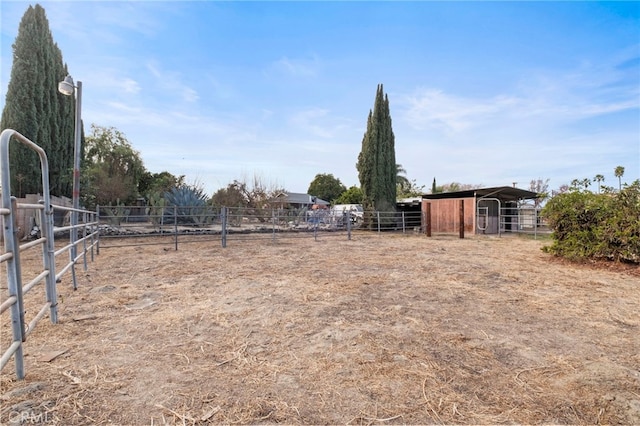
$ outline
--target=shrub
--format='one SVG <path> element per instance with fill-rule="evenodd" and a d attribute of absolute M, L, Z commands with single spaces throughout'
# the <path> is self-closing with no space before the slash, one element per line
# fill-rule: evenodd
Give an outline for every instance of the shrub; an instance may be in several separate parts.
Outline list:
<path fill-rule="evenodd" d="M 164 197 L 167 207 L 175 207 L 175 211 L 178 223 L 187 224 L 206 225 L 212 218 L 211 209 L 207 207 L 207 198 L 202 189 L 197 185 L 188 185 L 184 184 L 177 187 L 172 188 L 171 191 L 165 193 Z M 165 215 L 173 217 L 174 209 L 169 208 L 165 210 Z"/>
<path fill-rule="evenodd" d="M 602 259 L 640 263 L 640 180 L 624 187 L 620 192 L 608 191 L 602 194 L 595 194 L 586 190 L 580 191 L 575 188 L 568 192 L 557 195 L 550 200 L 541 212 L 553 230 L 553 244 L 543 248 L 547 252 L 573 260 Z"/>

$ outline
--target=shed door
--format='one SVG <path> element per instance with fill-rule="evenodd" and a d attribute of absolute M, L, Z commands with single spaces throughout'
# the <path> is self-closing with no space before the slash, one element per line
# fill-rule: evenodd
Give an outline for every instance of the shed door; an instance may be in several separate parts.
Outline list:
<path fill-rule="evenodd" d="M 499 234 L 499 220 L 500 204 L 497 199 L 478 199 L 477 204 L 476 213 L 477 233 L 482 234 Z"/>

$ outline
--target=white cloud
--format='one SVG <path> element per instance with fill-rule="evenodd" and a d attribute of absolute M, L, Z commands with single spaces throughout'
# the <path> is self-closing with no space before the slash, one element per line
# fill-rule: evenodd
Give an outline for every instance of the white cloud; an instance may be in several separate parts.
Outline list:
<path fill-rule="evenodd" d="M 320 61 L 316 55 L 314 55 L 310 58 L 295 58 L 283 57 L 273 63 L 271 68 L 281 73 L 294 77 L 302 77 L 306 78 L 311 77 L 315 77 L 318 75 L 320 66 Z"/>
<path fill-rule="evenodd" d="M 416 129 L 434 128 L 446 132 L 458 132 L 466 130 L 490 118 L 495 117 L 515 107 L 519 101 L 515 98 L 504 96 L 498 96 L 487 99 L 472 99 L 445 93 L 437 89 L 427 89 L 408 96 L 404 100 L 407 106 L 404 118 L 409 125 Z"/>
<path fill-rule="evenodd" d="M 465 132 L 471 133 L 479 128 L 488 127 L 498 128 L 520 126 L 524 129 L 533 127 L 546 128 L 603 115 L 636 109 L 640 108 L 640 89 L 637 85 L 630 88 L 626 84 L 615 85 L 619 74 L 610 68 L 593 70 L 589 69 L 558 75 L 546 73 L 528 77 L 526 83 L 522 82 L 509 93 L 496 94 L 486 98 L 474 98 L 443 91 L 435 88 L 419 89 L 401 99 L 402 120 L 415 129 L 422 130 L 431 129 L 447 134 L 455 134 Z"/>
<path fill-rule="evenodd" d="M 173 71 L 167 71 L 160 68 L 156 61 L 151 61 L 146 64 L 147 69 L 155 78 L 155 82 L 160 91 L 171 93 L 174 97 L 181 99 L 185 102 L 194 103 L 199 100 L 199 95 L 197 91 L 183 82 L 184 77 L 181 73 Z"/>
<path fill-rule="evenodd" d="M 435 175 L 440 183 L 453 181 L 491 185 L 509 185 L 512 181 L 526 187 L 532 178 L 554 176 L 556 187 L 575 178 L 611 173 L 616 165 L 626 165 L 631 173 L 637 173 L 640 162 L 639 121 L 622 120 L 617 128 L 610 126 L 617 114 L 628 112 L 640 113 L 640 88 L 636 65 L 618 68 L 617 63 L 633 63 L 622 57 L 608 63 L 604 61 L 596 66 L 582 63 L 578 69 L 559 72 L 536 70 L 523 77 L 514 87 L 483 97 L 473 97 L 437 88 L 421 88 L 399 97 L 395 106 L 394 129 L 396 133 L 396 159 L 407 169 L 409 178 L 429 184 Z"/>
<path fill-rule="evenodd" d="M 311 109 L 305 110 L 294 113 L 289 119 L 290 123 L 307 133 L 323 138 L 328 138 L 332 136 L 331 129 L 326 124 L 325 118 L 328 116 L 329 110 L 318 108 L 313 108 Z"/>
<path fill-rule="evenodd" d="M 121 86 L 124 92 L 131 94 L 136 94 L 140 92 L 140 86 L 137 81 L 134 80 L 129 78 L 124 78 L 121 83 Z"/>

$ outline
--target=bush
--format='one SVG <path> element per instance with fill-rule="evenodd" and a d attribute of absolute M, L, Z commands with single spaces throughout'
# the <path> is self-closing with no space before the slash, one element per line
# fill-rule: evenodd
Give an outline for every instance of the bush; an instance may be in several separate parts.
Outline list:
<path fill-rule="evenodd" d="M 553 244 L 543 248 L 547 252 L 573 260 L 602 259 L 640 263 L 640 181 L 637 180 L 616 193 L 611 191 L 600 194 L 575 189 L 569 192 L 557 195 L 550 200 L 541 212 L 553 230 Z"/>
<path fill-rule="evenodd" d="M 165 209 L 165 216 L 173 218 L 174 210 L 169 207 L 175 207 L 175 213 L 177 216 L 177 222 L 183 224 L 187 224 L 204 225 L 211 220 L 211 209 L 207 207 L 207 198 L 202 188 L 197 185 L 190 185 L 185 184 L 172 188 L 171 191 L 165 193 L 164 198 L 166 202 L 167 209 Z"/>

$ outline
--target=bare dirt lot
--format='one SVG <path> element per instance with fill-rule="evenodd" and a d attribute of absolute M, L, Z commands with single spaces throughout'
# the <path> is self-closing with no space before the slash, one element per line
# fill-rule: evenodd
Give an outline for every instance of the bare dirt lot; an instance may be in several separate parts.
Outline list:
<path fill-rule="evenodd" d="M 520 238 L 464 238 L 355 234 L 352 241 L 336 237 L 231 242 L 225 250 L 216 242 L 182 244 L 176 252 L 170 244 L 103 249 L 86 272 L 79 268 L 79 290 L 72 291 L 69 277 L 58 285 L 63 297 L 58 325 L 43 320 L 25 342 L 27 379 L 16 381 L 12 360 L 1 373 L 0 424 L 15 422 L 57 424 L 215 424 L 219 423 L 356 424 L 495 424 L 513 423 L 596 424 L 640 424 L 640 277 L 637 267 L 603 269 L 557 261 L 540 250 L 543 242 Z M 3 346 L 11 335 L 5 320 L 2 330 Z M 65 352 L 49 361 L 42 358 L 54 351 Z"/>

